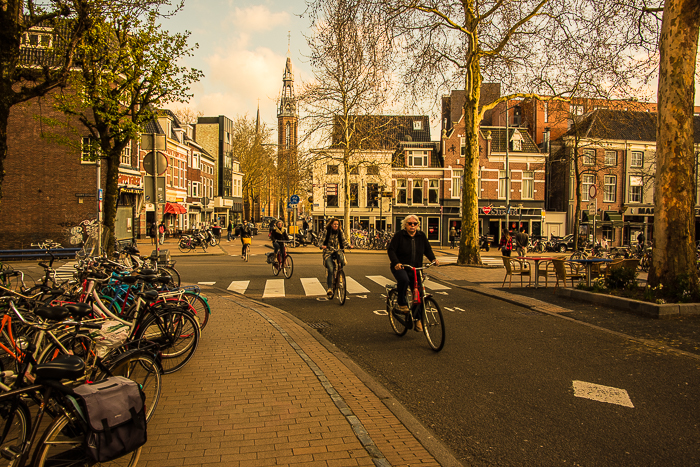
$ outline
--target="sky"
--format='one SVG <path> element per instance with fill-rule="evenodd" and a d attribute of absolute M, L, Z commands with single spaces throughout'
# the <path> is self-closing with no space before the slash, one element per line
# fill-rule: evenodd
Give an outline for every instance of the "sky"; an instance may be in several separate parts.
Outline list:
<path fill-rule="evenodd" d="M 276 103 L 282 87 L 282 78 L 288 52 L 292 60 L 296 89 L 303 80 L 309 80 L 311 75 L 306 58 L 309 52 L 303 35 L 308 29 L 308 20 L 300 17 L 305 7 L 304 0 L 231 1 L 223 0 L 186 0 L 184 8 L 177 16 L 164 22 L 164 26 L 172 32 L 191 31 L 190 44 L 198 43 L 199 47 L 184 64 L 203 71 L 205 77 L 192 87 L 194 96 L 187 107 L 206 116 L 224 115 L 232 119 L 247 114 L 250 118 L 255 118 L 259 102 L 261 120 L 275 129 L 277 120 Z"/>

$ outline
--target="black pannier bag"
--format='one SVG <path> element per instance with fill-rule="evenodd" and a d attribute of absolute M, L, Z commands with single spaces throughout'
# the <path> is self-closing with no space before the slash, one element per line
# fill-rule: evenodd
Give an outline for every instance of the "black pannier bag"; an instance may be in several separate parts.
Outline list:
<path fill-rule="evenodd" d="M 145 396 L 139 385 L 133 381 L 120 376 L 115 376 L 96 382 L 79 386 L 74 389 L 76 398 L 84 411 L 84 415 L 88 428 L 85 434 L 85 448 L 88 456 L 98 462 L 106 462 L 120 457 L 136 450 L 147 442 L 145 399 Z"/>

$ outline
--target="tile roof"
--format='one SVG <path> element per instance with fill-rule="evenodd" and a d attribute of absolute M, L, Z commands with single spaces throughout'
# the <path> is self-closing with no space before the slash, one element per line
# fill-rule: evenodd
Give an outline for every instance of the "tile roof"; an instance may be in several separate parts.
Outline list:
<path fill-rule="evenodd" d="M 495 153 L 505 153 L 506 147 L 506 127 L 495 127 L 481 126 L 480 131 L 482 136 L 485 140 L 490 130 L 492 140 L 491 151 Z M 515 132 L 518 132 L 522 138 L 522 151 L 515 151 L 511 150 L 510 152 L 535 153 L 540 153 L 540 150 L 531 137 L 526 128 L 508 128 L 508 132 L 511 138 Z"/>
<path fill-rule="evenodd" d="M 430 124 L 428 116 L 396 116 L 374 115 L 359 115 L 349 117 L 354 119 L 354 127 L 358 133 L 354 139 L 359 146 L 355 149 L 395 149 L 400 142 L 430 142 Z M 340 148 L 343 132 L 339 115 L 335 119 L 331 148 Z M 421 129 L 414 129 L 414 122 L 420 122 Z"/>

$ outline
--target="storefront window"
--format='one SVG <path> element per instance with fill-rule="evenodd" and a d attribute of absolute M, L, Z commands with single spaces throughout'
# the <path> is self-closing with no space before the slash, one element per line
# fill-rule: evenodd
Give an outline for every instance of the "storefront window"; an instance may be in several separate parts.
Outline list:
<path fill-rule="evenodd" d="M 440 218 L 436 217 L 429 217 L 428 220 L 427 230 L 427 234 L 428 240 L 432 240 L 436 241 L 440 240 L 439 233 Z"/>

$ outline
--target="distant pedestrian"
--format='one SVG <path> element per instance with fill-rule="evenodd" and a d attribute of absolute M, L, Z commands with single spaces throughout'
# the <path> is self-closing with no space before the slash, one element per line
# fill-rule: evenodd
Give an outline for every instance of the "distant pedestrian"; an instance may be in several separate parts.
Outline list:
<path fill-rule="evenodd" d="M 158 240 L 158 231 L 157 226 L 155 222 L 152 222 L 149 230 L 149 234 L 151 238 L 152 244 L 152 245 L 156 245 L 156 243 Z"/>
<path fill-rule="evenodd" d="M 509 232 L 504 229 L 501 236 L 500 245 L 502 256 L 510 257 L 513 247 L 513 243 L 512 238 Z"/>
<path fill-rule="evenodd" d="M 455 226 L 453 225 L 450 229 L 449 233 L 451 245 L 451 249 L 454 249 L 457 235 L 457 232 Z"/>
<path fill-rule="evenodd" d="M 643 251 L 644 246 L 645 238 L 643 231 L 639 233 L 639 235 L 637 237 L 639 251 Z"/>
<path fill-rule="evenodd" d="M 526 256 L 527 250 L 527 246 L 529 242 L 529 236 L 526 232 L 524 227 L 519 230 L 521 231 L 516 234 L 516 248 L 519 256 Z"/>
<path fill-rule="evenodd" d="M 161 222 L 158 228 L 158 231 L 160 239 L 160 243 L 161 245 L 164 244 L 165 237 L 165 233 L 166 231 L 165 226 L 163 222 Z"/>
<path fill-rule="evenodd" d="M 227 228 L 227 241 L 230 242 L 231 240 L 232 235 L 233 225 L 231 220 L 230 219 Z"/>

